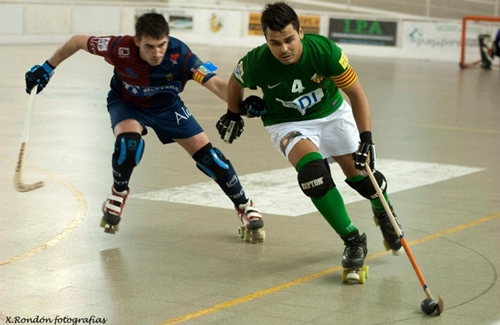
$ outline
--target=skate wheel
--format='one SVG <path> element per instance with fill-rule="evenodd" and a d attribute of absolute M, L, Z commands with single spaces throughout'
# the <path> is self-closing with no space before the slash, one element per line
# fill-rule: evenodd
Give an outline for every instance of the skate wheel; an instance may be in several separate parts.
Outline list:
<path fill-rule="evenodd" d="M 403 246 L 396 250 L 392 249 L 389 244 L 388 244 L 386 240 L 383 240 L 383 244 L 385 248 L 387 251 L 392 250 L 392 253 L 394 256 L 398 256 L 402 254 L 404 250 Z"/>
<path fill-rule="evenodd" d="M 398 256 L 402 254 L 403 254 L 404 249 L 402 246 L 401 248 L 397 250 L 393 250 L 392 252 L 394 256 Z"/>
<path fill-rule="evenodd" d="M 347 283 L 348 282 L 347 279 L 347 274 L 350 272 L 347 270 L 343 270 L 342 275 L 342 281 L 343 283 Z"/>
<path fill-rule="evenodd" d="M 358 272 L 359 276 L 359 278 L 358 282 L 361 284 L 365 284 L 368 277 L 368 266 L 366 265 L 364 265 L 362 269 Z"/>
<path fill-rule="evenodd" d="M 238 234 L 240 238 L 244 238 L 246 230 L 247 229 L 243 226 L 242 226 L 238 228 Z"/>
<path fill-rule="evenodd" d="M 105 233 L 114 234 L 116 233 L 114 232 L 116 232 L 114 228 L 110 227 L 105 227 L 104 230 Z"/>
<path fill-rule="evenodd" d="M 343 271 L 342 278 L 342 282 L 345 283 L 354 282 L 358 282 L 359 280 L 359 275 L 357 271 L 355 270 L 344 269 Z"/>
<path fill-rule="evenodd" d="M 390 245 L 387 243 L 388 242 L 384 240 L 383 243 L 384 246 L 387 251 L 391 250 L 391 249 Z"/>
<path fill-rule="evenodd" d="M 245 229 L 243 233 L 243 238 L 245 242 L 251 242 L 251 232 L 249 230 Z"/>
<path fill-rule="evenodd" d="M 250 232 L 251 241 L 252 243 L 263 242 L 265 241 L 265 232 L 264 230 L 260 230 L 256 233 L 254 233 Z"/>
<path fill-rule="evenodd" d="M 105 228 L 107 223 L 105 219 L 105 217 L 103 217 L 101 218 L 100 227 Z"/>
<path fill-rule="evenodd" d="M 360 275 L 357 271 L 349 270 L 348 269 L 346 276 L 346 282 L 359 282 L 360 280 Z"/>
<path fill-rule="evenodd" d="M 263 230 L 260 231 L 261 236 L 261 240 L 259 241 L 264 242 L 265 240 L 265 231 Z"/>
<path fill-rule="evenodd" d="M 344 269 L 342 275 L 342 282 L 345 283 L 356 282 L 361 284 L 365 283 L 368 277 L 368 269 L 369 269 L 367 265 L 365 265 L 360 269 L 354 270 Z"/>
<path fill-rule="evenodd" d="M 363 284 L 366 282 L 366 275 L 364 271 L 359 271 L 358 275 L 359 275 L 358 283 Z"/>

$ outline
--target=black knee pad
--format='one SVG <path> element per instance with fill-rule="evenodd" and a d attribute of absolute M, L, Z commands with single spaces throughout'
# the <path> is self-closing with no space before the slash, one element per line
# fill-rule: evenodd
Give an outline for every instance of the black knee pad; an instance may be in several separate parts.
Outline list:
<path fill-rule="evenodd" d="M 326 161 L 319 159 L 310 162 L 306 164 L 299 170 L 297 175 L 299 184 L 302 190 L 306 196 L 315 198 L 325 196 L 330 189 L 335 188 L 335 184 L 331 176 L 329 167 Z"/>
<path fill-rule="evenodd" d="M 364 179 L 358 182 L 352 182 L 346 179 L 346 183 L 355 190 L 361 195 L 365 198 L 370 200 L 379 197 L 369 177 L 365 177 Z M 383 193 L 385 193 L 387 189 L 387 182 L 383 174 L 376 170 L 373 173 L 373 174 L 379 186 Z"/>
<path fill-rule="evenodd" d="M 230 169 L 230 164 L 229 160 L 227 160 L 219 149 L 213 147 L 211 143 L 209 143 L 203 147 L 196 152 L 193 156 L 193 158 L 196 162 L 197 167 L 204 173 L 210 177 L 215 180 L 222 178 L 225 173 Z"/>
<path fill-rule="evenodd" d="M 130 133 L 125 133 L 119 134 L 116 138 L 114 151 L 113 155 L 113 159 L 117 162 L 119 166 L 129 167 L 133 167 L 137 165 L 140 161 L 143 155 L 145 144 L 140 133 Z"/>

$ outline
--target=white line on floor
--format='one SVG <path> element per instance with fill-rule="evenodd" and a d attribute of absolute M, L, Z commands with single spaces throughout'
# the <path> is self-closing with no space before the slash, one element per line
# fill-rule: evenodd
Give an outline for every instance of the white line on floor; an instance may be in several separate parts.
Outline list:
<path fill-rule="evenodd" d="M 254 199 L 260 211 L 264 213 L 295 217 L 317 211 L 311 201 L 303 194 L 298 185 L 296 173 L 293 167 L 280 169 L 244 175 L 240 175 L 240 180 L 243 185 L 248 196 Z M 417 162 L 383 159 L 379 159 L 376 166 L 386 177 L 388 181 L 388 194 L 439 182 L 485 170 L 480 168 L 421 162 Z M 214 181 L 205 182 L 161 190 L 131 195 L 130 198 L 160 201 L 221 208 L 233 209 L 232 205 Z M 345 178 L 337 164 L 331 164 L 332 176 L 346 204 L 364 200 L 359 194 L 352 189 L 344 182 Z"/>

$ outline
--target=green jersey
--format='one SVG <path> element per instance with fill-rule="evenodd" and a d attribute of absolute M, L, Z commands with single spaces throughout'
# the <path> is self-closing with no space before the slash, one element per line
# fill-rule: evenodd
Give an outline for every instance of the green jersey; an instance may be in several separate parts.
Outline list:
<path fill-rule="evenodd" d="M 308 120 L 322 118 L 331 114 L 342 104 L 343 98 L 338 88 L 350 87 L 356 80 L 356 75 L 350 65 L 347 57 L 339 47 L 331 40 L 324 36 L 313 34 L 305 34 L 302 40 L 303 52 L 300 61 L 291 65 L 284 65 L 277 59 L 273 55 L 267 44 L 263 44 L 247 53 L 239 62 L 233 73 L 235 78 L 243 87 L 252 89 L 261 88 L 263 95 L 268 107 L 266 113 L 261 116 L 264 126 L 286 122 Z"/>

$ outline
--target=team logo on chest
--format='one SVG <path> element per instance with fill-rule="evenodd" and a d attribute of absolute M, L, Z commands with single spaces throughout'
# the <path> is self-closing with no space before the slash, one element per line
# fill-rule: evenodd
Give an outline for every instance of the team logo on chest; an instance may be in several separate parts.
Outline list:
<path fill-rule="evenodd" d="M 177 60 L 180 56 L 180 54 L 178 53 L 173 53 L 175 54 L 170 54 L 170 60 L 173 65 L 176 65 L 178 63 Z"/>
<path fill-rule="evenodd" d="M 132 68 L 126 68 L 125 71 L 125 76 L 129 77 L 130 78 L 134 79 L 138 78 L 138 75 L 135 73 L 134 73 Z"/>
<path fill-rule="evenodd" d="M 321 75 L 319 75 L 316 73 L 311 77 L 311 81 L 312 81 L 319 84 L 320 83 L 322 82 L 325 77 Z"/>

